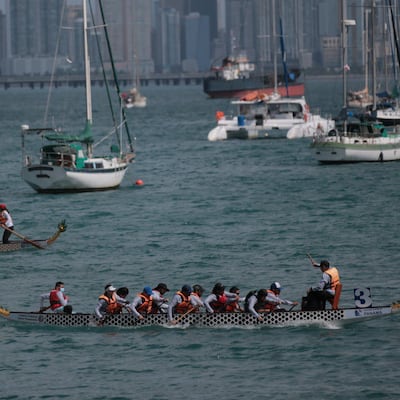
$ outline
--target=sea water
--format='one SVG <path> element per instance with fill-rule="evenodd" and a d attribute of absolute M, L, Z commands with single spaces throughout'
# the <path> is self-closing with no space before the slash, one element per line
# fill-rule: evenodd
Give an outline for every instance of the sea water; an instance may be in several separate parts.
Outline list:
<path fill-rule="evenodd" d="M 353 306 L 353 288 L 370 287 L 375 306 L 400 299 L 398 266 L 400 217 L 398 199 L 400 163 L 386 163 L 321 166 L 311 157 L 310 139 L 207 142 L 207 133 L 215 125 L 214 112 L 230 110 L 229 100 L 208 100 L 199 86 L 143 87 L 148 100 L 148 108 L 127 110 L 131 133 L 136 140 L 137 156 L 119 190 L 97 193 L 38 195 L 21 179 L 20 124 L 37 126 L 42 123 L 47 94 L 46 90 L 12 89 L 1 92 L 1 201 L 6 203 L 14 219 L 16 231 L 32 238 L 46 238 L 54 232 L 59 221 L 66 219 L 68 229 L 52 246 L 42 252 L 34 248 L 0 255 L 0 304 L 14 311 L 38 311 L 40 294 L 51 289 L 56 281 L 63 280 L 75 312 L 92 312 L 106 283 L 129 287 L 131 298 L 145 286 L 166 282 L 171 289 L 169 297 L 184 284 L 202 284 L 208 293 L 216 282 L 240 287 L 242 295 L 278 280 L 283 287 L 282 297 L 299 301 L 309 286 L 319 281 L 320 271 L 312 267 L 305 254 L 309 253 L 318 260 L 325 258 L 340 269 L 343 284 L 342 305 Z M 200 399 L 399 399 L 399 316 L 392 315 L 357 323 L 265 328 L 146 328 L 120 329 L 39 327 L 0 321 L 1 362 L 0 367 L 0 399 Z M 333 115 L 341 108 L 340 80 L 315 80 L 307 79 L 307 99 L 312 109 Z M 84 103 L 80 89 L 59 88 L 57 93 L 63 100 L 53 104 L 55 121 L 62 117 L 83 129 Z M 94 108 L 94 122 L 106 127 L 105 101 Z M 134 184 L 139 178 L 145 183 L 142 187 Z M 96 99 L 100 97 L 99 88 L 94 88 Z"/>

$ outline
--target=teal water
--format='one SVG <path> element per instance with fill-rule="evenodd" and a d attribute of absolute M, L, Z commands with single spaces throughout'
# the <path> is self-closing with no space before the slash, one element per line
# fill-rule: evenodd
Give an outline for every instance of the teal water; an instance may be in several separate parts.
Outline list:
<path fill-rule="evenodd" d="M 136 138 L 137 158 L 118 191 L 69 195 L 38 195 L 19 178 L 20 159 L 20 125 L 25 122 L 33 126 L 41 122 L 47 94 L 44 90 L 15 89 L 2 92 L 0 97 L 2 154 L 0 181 L 2 189 L 0 201 L 7 204 L 14 218 L 16 231 L 33 238 L 44 238 L 52 234 L 60 220 L 67 219 L 68 229 L 54 245 L 43 252 L 35 249 L 0 255 L 0 304 L 16 311 L 38 310 L 40 294 L 50 289 L 58 279 L 63 281 L 76 311 L 91 312 L 106 282 L 129 287 L 132 295 L 149 285 L 164 281 L 175 291 L 184 284 L 201 283 L 209 292 L 216 281 L 240 286 L 242 293 L 280 280 L 285 298 L 300 300 L 308 286 L 318 281 L 320 273 L 310 266 L 306 253 L 310 252 L 316 259 L 327 258 L 340 268 L 343 284 L 342 305 L 353 305 L 352 290 L 358 287 L 371 287 L 374 305 L 386 304 L 399 299 L 398 246 L 399 207 L 397 203 L 400 163 L 320 166 L 312 158 L 308 140 L 289 141 L 278 140 L 207 142 L 207 133 L 213 127 L 215 110 L 229 108 L 227 100 L 207 100 L 199 87 L 144 87 L 150 105 L 145 110 L 128 110 L 131 132 Z M 5 399 L 207 399 L 350 399 L 399 399 L 399 316 L 393 316 L 340 326 L 335 325 L 243 329 L 202 328 L 80 329 L 37 327 L 0 322 L 1 363 L 0 368 L 0 398 Z M 335 114 L 340 103 L 340 82 L 319 80 L 307 82 L 307 98 L 312 108 Z M 69 117 L 79 126 L 82 120 L 81 99 L 79 89 L 57 89 L 63 100 L 56 104 L 60 113 L 72 101 Z M 105 125 L 103 105 L 95 107 L 94 120 Z M 137 179 L 145 181 L 143 188 L 134 186 Z"/>

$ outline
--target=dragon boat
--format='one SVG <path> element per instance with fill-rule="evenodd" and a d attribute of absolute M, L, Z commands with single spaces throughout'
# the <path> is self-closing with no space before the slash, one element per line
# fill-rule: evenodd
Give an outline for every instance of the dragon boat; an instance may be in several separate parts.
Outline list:
<path fill-rule="evenodd" d="M 171 324 L 166 314 L 149 314 L 141 321 L 130 313 L 125 313 L 106 316 L 104 320 L 99 320 L 95 315 L 87 313 L 74 313 L 70 314 L 58 313 L 18 312 L 9 311 L 0 307 L 0 316 L 8 320 L 27 324 L 47 326 L 80 327 L 120 327 L 181 326 L 187 327 L 191 326 L 200 327 L 240 327 L 287 326 L 321 324 L 362 320 L 375 317 L 389 315 L 400 310 L 400 301 L 389 305 L 364 308 L 350 308 L 309 311 L 286 311 L 262 313 L 263 320 L 259 320 L 250 313 L 245 312 L 227 313 L 208 313 L 200 312 L 177 315 Z"/>
<path fill-rule="evenodd" d="M 8 252 L 22 250 L 22 249 L 35 247 L 40 249 L 44 249 L 49 246 L 57 240 L 61 234 L 66 231 L 67 227 L 64 219 L 57 225 L 57 230 L 52 236 L 47 239 L 38 239 L 40 240 L 29 239 L 20 235 L 15 232 L 12 232 L 22 239 L 20 240 L 13 240 L 8 243 L 4 244 L 5 243 L 0 243 L 0 252 Z"/>

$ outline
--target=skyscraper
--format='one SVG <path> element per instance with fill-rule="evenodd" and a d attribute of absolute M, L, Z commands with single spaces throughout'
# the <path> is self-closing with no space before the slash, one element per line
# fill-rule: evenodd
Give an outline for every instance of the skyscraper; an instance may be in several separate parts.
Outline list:
<path fill-rule="evenodd" d="M 185 54 L 185 59 L 187 63 L 192 61 L 193 69 L 192 67 L 193 72 L 202 71 L 208 71 L 210 67 L 210 38 L 209 17 L 203 16 L 196 12 L 194 12 L 184 17 L 184 32 Z"/>

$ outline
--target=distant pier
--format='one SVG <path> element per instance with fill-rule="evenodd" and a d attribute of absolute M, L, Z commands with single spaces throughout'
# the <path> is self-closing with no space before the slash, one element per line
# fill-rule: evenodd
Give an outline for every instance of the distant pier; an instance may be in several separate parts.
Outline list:
<path fill-rule="evenodd" d="M 208 75 L 207 73 L 189 73 L 184 74 L 156 74 L 140 79 L 141 86 L 168 86 L 191 85 L 202 85 L 203 81 Z M 13 88 L 44 88 L 49 86 L 50 82 L 50 76 L 40 75 L 25 75 L 21 76 L 0 76 L 0 88 L 6 89 Z M 65 75 L 54 77 L 51 84 L 56 88 L 61 87 L 79 87 L 85 85 L 85 78 L 83 74 L 65 74 Z M 134 84 L 133 79 L 126 74 L 119 74 L 118 79 L 119 87 L 128 87 Z M 102 74 L 92 74 L 92 86 L 103 86 L 104 82 Z M 115 82 L 110 77 L 108 83 L 113 86 Z"/>

